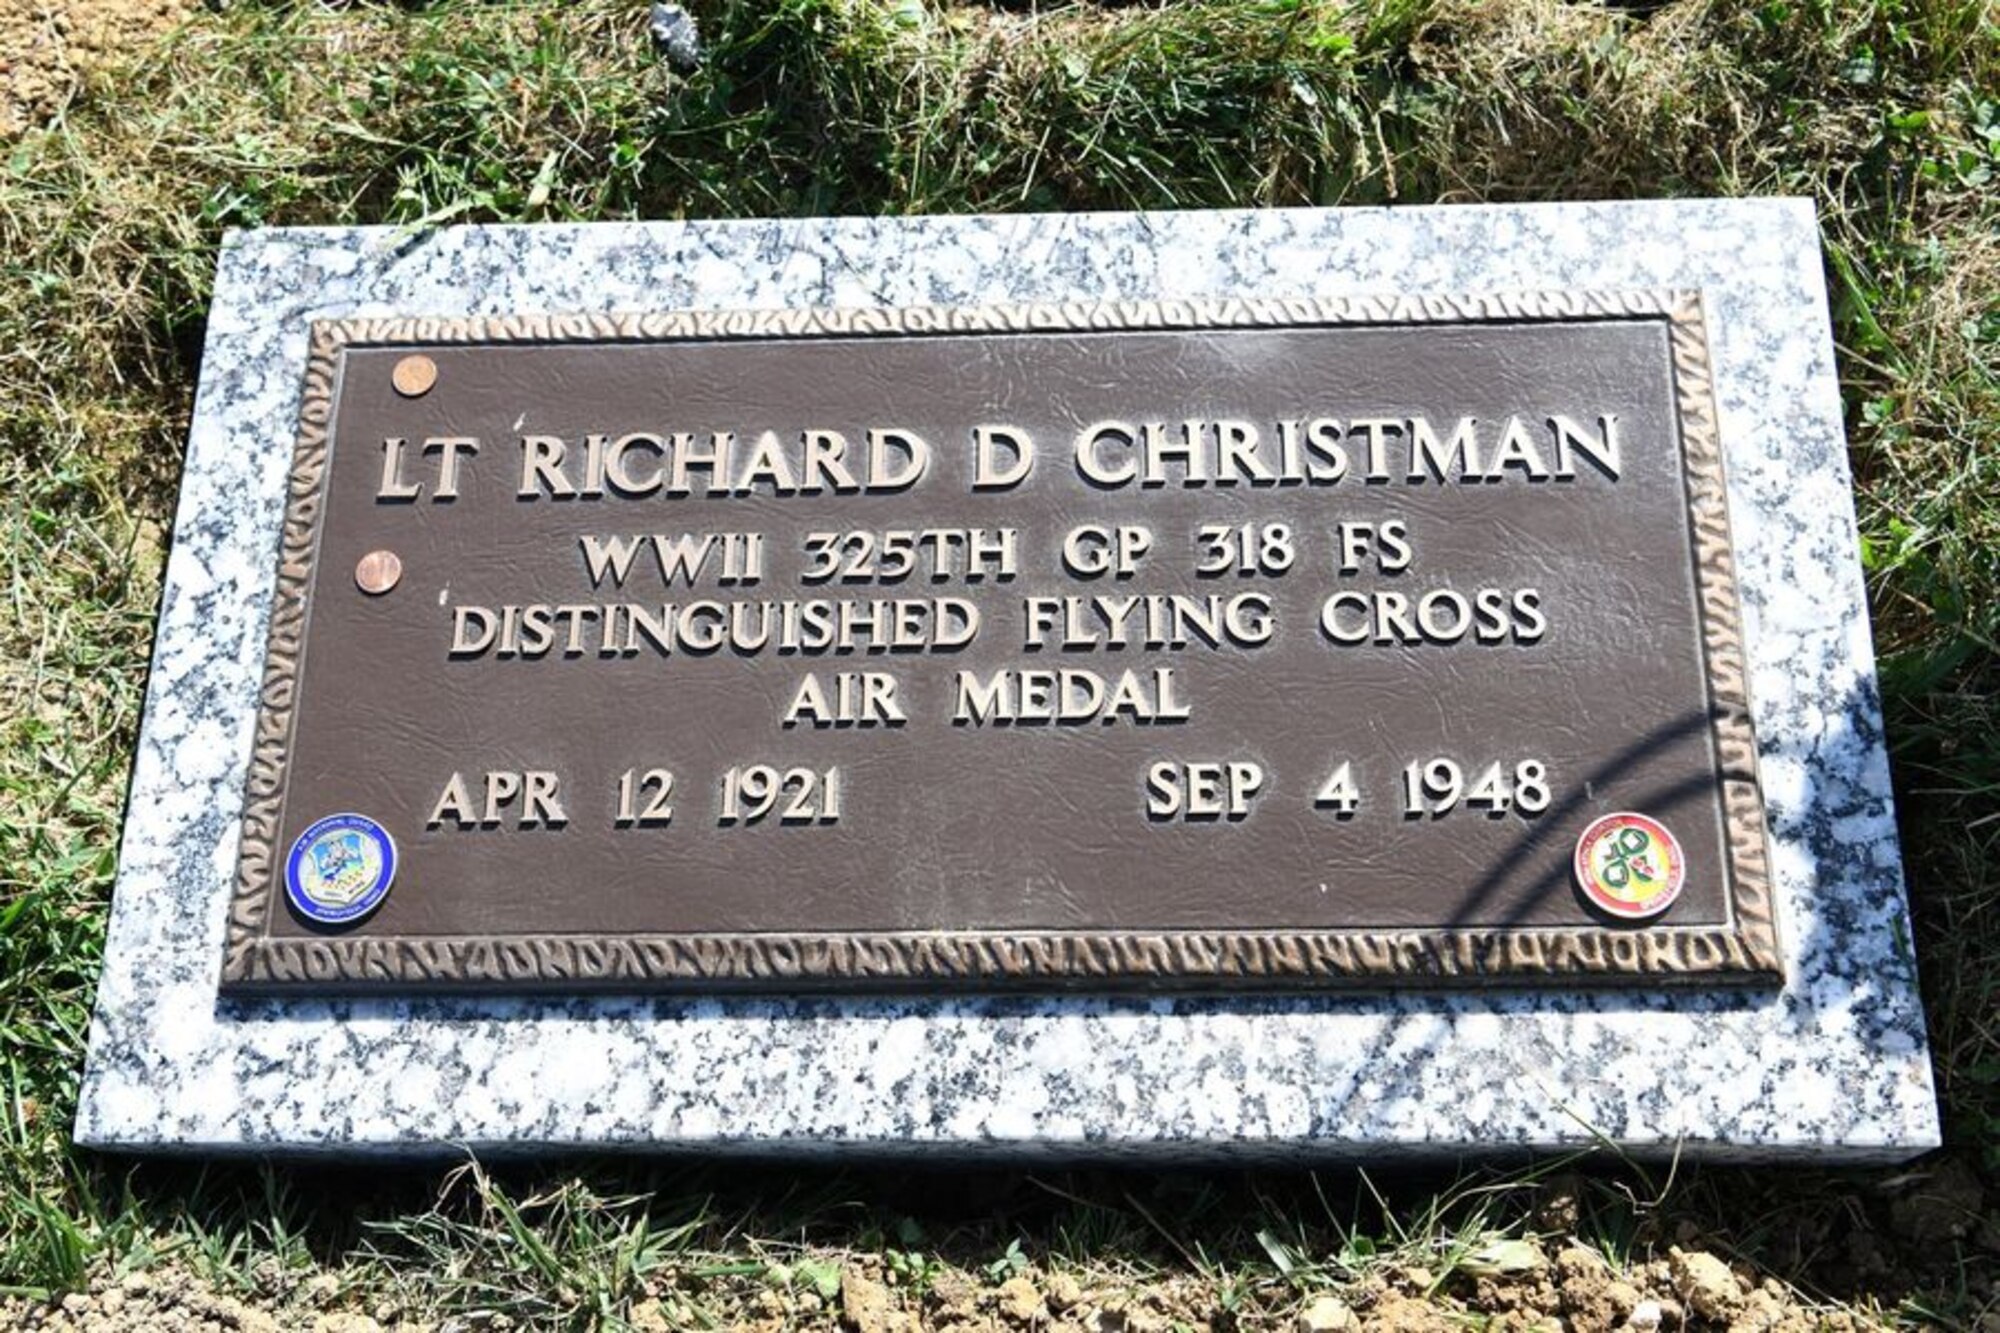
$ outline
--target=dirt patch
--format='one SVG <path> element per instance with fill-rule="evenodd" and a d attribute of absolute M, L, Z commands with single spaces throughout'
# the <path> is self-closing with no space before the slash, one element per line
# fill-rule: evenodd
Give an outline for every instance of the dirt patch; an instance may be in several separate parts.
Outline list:
<path fill-rule="evenodd" d="M 1162 1274 L 1147 1282 L 1100 1269 L 1053 1272 L 1031 1267 L 998 1281 L 955 1266 L 936 1266 L 915 1283 L 867 1254 L 846 1259 L 832 1299 L 790 1282 L 703 1289 L 668 1271 L 655 1275 L 619 1311 L 626 1327 L 644 1333 L 700 1325 L 763 1333 L 805 1329 L 837 1333 L 1171 1333 L 1196 1330 L 1237 1333 L 1259 1328 L 1299 1333 L 1459 1333 L 1474 1326 L 1498 1333 L 1853 1333 L 1889 1325 L 1855 1312 L 1815 1307 L 1780 1282 L 1758 1277 L 1709 1251 L 1673 1247 L 1665 1256 L 1616 1268 L 1595 1250 L 1572 1244 L 1503 1273 L 1437 1275 L 1422 1267 L 1384 1267 L 1329 1293 L 1270 1284 L 1247 1290 L 1213 1278 Z M 224 1333 L 421 1333 L 528 1328 L 493 1311 L 383 1302 L 329 1272 L 302 1280 L 275 1275 L 253 1292 L 223 1293 L 183 1269 L 169 1267 L 93 1282 L 88 1289 L 50 1302 L 0 1301 L 0 1327 L 55 1333 L 148 1333 L 198 1329 Z"/>
<path fill-rule="evenodd" d="M 55 115 L 86 78 L 159 38 L 186 18 L 189 8 L 185 0 L 0 0 L 0 139 L 12 138 Z"/>
<path fill-rule="evenodd" d="M 46 1302 L 0 1299 L 0 1328 L 37 1333 L 442 1333 L 442 1329 L 508 1331 L 522 1326 L 504 1319 L 428 1319 L 411 1316 L 397 1301 L 355 1290 L 332 1271 L 303 1276 L 266 1262 L 251 1277 L 249 1290 L 225 1291 L 176 1264 L 93 1280 L 86 1290 Z M 682 1325 L 659 1322 L 658 1302 L 639 1302 L 626 1315 L 633 1333 L 660 1333 Z"/>
<path fill-rule="evenodd" d="M 780 1290 L 760 1291 L 734 1310 L 709 1307 L 703 1312 L 725 1326 L 765 1333 L 805 1328 L 838 1333 L 1170 1333 L 1185 1329 L 1232 1333 L 1262 1328 L 1303 1333 L 1458 1333 L 1478 1327 L 1493 1333 L 1854 1333 L 1890 1324 L 1865 1313 L 1818 1307 L 1775 1279 L 1763 1279 L 1709 1251 L 1674 1247 L 1664 1255 L 1617 1268 L 1598 1252 L 1572 1243 L 1547 1256 L 1534 1242 L 1522 1242 L 1519 1254 L 1535 1256 L 1498 1273 L 1463 1270 L 1443 1276 L 1421 1267 L 1384 1267 L 1332 1291 L 1304 1292 L 1278 1285 L 1234 1289 L 1225 1281 L 1173 1275 L 1142 1281 L 1101 1271 L 1017 1273 L 996 1284 L 955 1268 L 936 1273 L 923 1285 L 898 1282 L 869 1256 L 848 1263 L 837 1302 L 827 1305 Z"/>
<path fill-rule="evenodd" d="M 189 1330 L 241 1333 L 285 1333 L 289 1330 L 311 1330 L 315 1333 L 383 1333 L 383 1326 L 369 1317 L 314 1311 L 286 1302 L 225 1294 L 183 1269 L 168 1267 L 94 1281 L 88 1289 L 45 1304 L 18 1302 L 0 1303 L 0 1324 L 7 1328 L 58 1333 L 178 1333 Z M 338 1287 L 328 1282 L 316 1288 L 321 1296 L 330 1296 Z M 310 1299 L 314 1290 L 299 1293 Z"/>

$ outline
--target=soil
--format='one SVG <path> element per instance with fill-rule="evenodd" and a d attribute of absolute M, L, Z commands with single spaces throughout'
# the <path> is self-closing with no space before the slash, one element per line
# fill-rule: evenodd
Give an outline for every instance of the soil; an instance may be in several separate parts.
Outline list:
<path fill-rule="evenodd" d="M 623 1314 L 626 1326 L 638 1333 L 717 1324 L 744 1333 L 778 1333 L 798 1329 L 864 1333 L 1159 1333 L 1269 1329 L 1295 1333 L 1456 1333 L 1470 1327 L 1506 1333 L 1847 1333 L 1889 1325 L 1858 1313 L 1810 1306 L 1782 1283 L 1758 1276 L 1706 1250 L 1671 1247 L 1663 1257 L 1617 1270 L 1595 1249 L 1522 1243 L 1502 1273 L 1440 1277 L 1418 1267 L 1389 1268 L 1333 1291 L 1244 1296 L 1210 1277 L 1164 1276 L 1143 1283 L 1110 1273 L 1047 1272 L 1031 1267 L 996 1282 L 953 1267 L 931 1272 L 915 1283 L 868 1255 L 848 1260 L 833 1296 L 795 1285 L 752 1286 L 718 1301 L 713 1287 L 696 1296 L 665 1274 Z M 411 1319 L 391 1304 L 354 1305 L 357 1295 L 328 1273 L 302 1283 L 269 1282 L 248 1298 L 221 1292 L 172 1265 L 104 1280 L 54 1302 L 0 1301 L 0 1327 L 53 1333 L 280 1333 L 443 1333 L 520 1327 L 505 1316 L 472 1314 L 436 1322 Z"/>
<path fill-rule="evenodd" d="M 83 81 L 104 67 L 159 38 L 186 17 L 189 7 L 185 0 L 0 0 L 0 140 L 17 136 L 26 129 L 42 125 L 59 112 Z"/>

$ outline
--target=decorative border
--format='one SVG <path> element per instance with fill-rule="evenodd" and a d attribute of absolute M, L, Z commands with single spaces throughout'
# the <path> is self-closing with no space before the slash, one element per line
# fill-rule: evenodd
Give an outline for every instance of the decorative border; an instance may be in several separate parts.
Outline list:
<path fill-rule="evenodd" d="M 313 323 L 244 812 L 237 879 L 229 910 L 220 987 L 230 993 L 485 989 L 564 991 L 690 988 L 896 990 L 949 985 L 1046 989 L 1128 986 L 1191 988 L 1326 987 L 1402 982 L 1556 984 L 1572 978 L 1644 976 L 1656 979 L 1777 985 L 1782 979 L 1711 368 L 1701 297 L 1695 290 L 1655 290 L 1484 295 L 1013 304 L 961 307 L 746 310 L 457 318 L 348 319 Z M 1685 927 L 1241 932 L 960 932 L 618 936 L 268 938 L 264 931 L 278 876 L 279 835 L 340 365 L 347 347 L 494 342 L 641 342 L 1074 331 L 1533 322 L 1662 318 L 1668 322 L 1716 754 L 1722 785 L 1729 924 Z"/>

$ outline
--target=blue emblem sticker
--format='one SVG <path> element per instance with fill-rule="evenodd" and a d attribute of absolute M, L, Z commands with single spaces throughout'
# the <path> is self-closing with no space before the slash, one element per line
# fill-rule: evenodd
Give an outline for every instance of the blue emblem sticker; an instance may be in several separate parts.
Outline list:
<path fill-rule="evenodd" d="M 286 890 L 293 908 L 310 921 L 328 925 L 354 924 L 374 910 L 386 896 L 396 872 L 397 856 L 393 840 L 382 826 L 366 816 L 344 812 L 314 822 L 294 843 L 286 864 Z"/>

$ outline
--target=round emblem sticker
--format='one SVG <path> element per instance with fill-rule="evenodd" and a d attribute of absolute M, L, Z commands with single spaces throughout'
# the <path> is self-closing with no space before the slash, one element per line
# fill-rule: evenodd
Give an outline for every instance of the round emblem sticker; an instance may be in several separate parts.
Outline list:
<path fill-rule="evenodd" d="M 1645 815 L 1621 811 L 1601 817 L 1586 827 L 1576 846 L 1574 868 L 1579 886 L 1594 905 L 1613 915 L 1628 919 L 1648 919 L 1663 913 L 1680 894 L 1685 879 L 1685 858 L 1679 843 L 1663 824 Z"/>
<path fill-rule="evenodd" d="M 304 831 L 293 845 L 286 864 L 286 884 L 289 901 L 301 915 L 312 921 L 329 925 L 351 925 L 375 909 L 386 896 L 396 871 L 396 849 L 390 836 L 380 824 L 365 816 L 345 812 L 321 819 Z"/>

